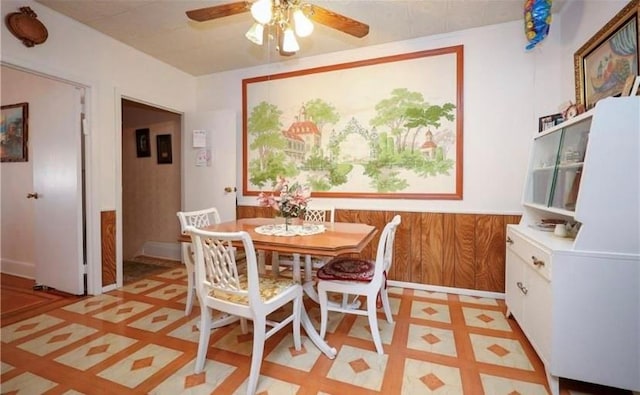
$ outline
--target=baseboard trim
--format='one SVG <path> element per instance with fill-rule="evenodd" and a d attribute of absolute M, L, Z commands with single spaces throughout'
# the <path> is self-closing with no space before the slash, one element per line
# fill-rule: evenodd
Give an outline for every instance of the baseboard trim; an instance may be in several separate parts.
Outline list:
<path fill-rule="evenodd" d="M 11 275 L 24 278 L 31 279 L 35 279 L 35 265 L 32 263 L 17 261 L 4 258 L 0 260 L 0 272 Z"/>
<path fill-rule="evenodd" d="M 441 286 L 425 284 L 421 284 L 406 282 L 391 280 L 389 280 L 387 285 L 392 286 L 420 290 L 434 292 L 438 292 L 462 295 L 469 296 L 489 298 L 500 299 L 505 299 L 505 294 L 503 293 L 487 291 L 458 288 Z"/>
<path fill-rule="evenodd" d="M 142 255 L 158 258 L 172 260 L 181 260 L 181 247 L 179 242 L 172 243 L 168 242 L 162 242 L 148 241 L 144 243 L 142 251 Z"/>

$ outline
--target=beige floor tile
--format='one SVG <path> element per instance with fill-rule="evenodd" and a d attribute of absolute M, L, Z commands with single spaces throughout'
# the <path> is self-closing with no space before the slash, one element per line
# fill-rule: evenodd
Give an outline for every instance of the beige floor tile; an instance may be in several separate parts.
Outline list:
<path fill-rule="evenodd" d="M 447 323 L 451 323 L 451 319 L 450 315 L 449 308 L 446 304 L 434 303 L 419 301 L 413 301 L 411 305 L 411 317 L 421 319 Z"/>
<path fill-rule="evenodd" d="M 161 330 L 165 327 L 174 323 L 178 320 L 184 318 L 184 311 L 168 308 L 162 308 L 138 320 L 131 323 L 128 326 L 153 332 L 157 332 Z"/>
<path fill-rule="evenodd" d="M 498 306 L 498 303 L 496 299 L 480 297 L 465 295 L 459 295 L 459 299 L 461 302 L 468 303 L 480 304 L 485 305 Z"/>
<path fill-rule="evenodd" d="M 25 372 L 5 382 L 2 382 L 1 390 L 3 394 L 14 393 L 13 390 L 17 394 L 41 394 L 57 386 L 57 383 L 51 381 L 28 372 Z"/>
<path fill-rule="evenodd" d="M 446 395 L 459 395 L 463 394 L 462 383 L 459 369 L 457 368 L 438 364 L 410 359 L 405 359 L 402 387 L 402 395 L 430 394 Z"/>
<path fill-rule="evenodd" d="M 193 342 L 198 343 L 199 339 L 199 326 L 200 318 L 199 316 L 190 320 L 186 323 L 180 326 L 176 329 L 172 331 L 168 334 L 169 336 Z"/>
<path fill-rule="evenodd" d="M 526 355 L 523 348 L 518 340 L 509 339 L 473 334 L 469 334 L 475 357 L 477 361 L 513 368 L 522 369 L 532 371 L 533 367 Z"/>
<path fill-rule="evenodd" d="M 150 344 L 135 352 L 116 364 L 98 373 L 98 376 L 126 386 L 130 388 L 134 388 L 147 379 L 176 358 L 181 355 L 181 352 L 154 344 Z"/>
<path fill-rule="evenodd" d="M 88 299 L 85 299 L 76 303 L 63 307 L 63 310 L 74 312 L 80 314 L 89 314 L 108 305 L 122 301 L 122 298 L 117 297 L 106 294 L 102 294 Z"/>
<path fill-rule="evenodd" d="M 466 325 L 481 328 L 511 332 L 511 328 L 504 314 L 500 311 L 480 309 L 465 307 L 462 308 Z"/>
<path fill-rule="evenodd" d="M 33 339 L 18 346 L 20 348 L 24 350 L 40 356 L 43 356 L 97 332 L 99 330 L 79 324 L 73 323 Z"/>
<path fill-rule="evenodd" d="M 186 268 L 181 267 L 183 268 L 176 268 L 172 270 L 156 275 L 158 277 L 175 280 L 179 279 L 184 278 L 185 282 L 188 280 L 186 279 L 187 273 Z"/>
<path fill-rule="evenodd" d="M 147 294 L 145 295 L 147 296 L 164 300 L 169 300 L 175 298 L 180 295 L 187 293 L 187 286 L 178 284 L 171 284 L 161 288 Z"/>
<path fill-rule="evenodd" d="M 420 290 L 414 290 L 414 296 L 421 297 L 432 298 L 430 299 L 447 300 L 449 296 L 445 293 L 432 291 Z"/>
<path fill-rule="evenodd" d="M 450 356 L 457 356 L 454 334 L 452 330 L 443 329 L 413 324 L 409 324 L 409 333 L 406 346 L 411 349 Z"/>
<path fill-rule="evenodd" d="M 339 351 L 326 377 L 339 381 L 351 384 L 355 386 L 365 388 L 370 390 L 379 391 L 381 387 L 387 365 L 388 355 L 379 355 L 374 351 L 370 351 L 345 345 Z"/>
<path fill-rule="evenodd" d="M 147 279 L 143 279 L 136 282 L 127 285 L 122 288 L 123 291 L 136 294 L 140 294 L 149 291 L 149 290 L 165 284 L 164 282 L 155 280 Z"/>
<path fill-rule="evenodd" d="M 110 333 L 81 346 L 76 349 L 54 359 L 58 362 L 82 370 L 86 370 L 110 357 L 137 342 L 137 340 L 114 334 Z"/>
<path fill-rule="evenodd" d="M 118 305 L 110 309 L 108 309 L 100 313 L 94 315 L 94 317 L 100 319 L 111 322 L 116 323 L 120 322 L 140 313 L 150 309 L 154 306 L 153 305 L 141 302 L 135 301 L 128 301 Z"/>
<path fill-rule="evenodd" d="M 371 330 L 369 324 L 368 317 L 358 316 L 355 321 L 349 332 L 349 336 L 355 337 L 369 341 L 373 341 Z M 395 323 L 388 323 L 385 318 L 380 318 L 380 314 L 377 321 L 380 336 L 382 344 L 391 344 L 395 327 Z"/>
<path fill-rule="evenodd" d="M 316 346 L 305 336 L 301 336 L 301 351 L 296 351 L 295 349 L 292 334 L 288 334 L 276 347 L 275 349 L 264 358 L 267 361 L 275 363 L 284 366 L 304 371 L 309 372 L 322 354 Z"/>
<path fill-rule="evenodd" d="M 256 394 L 292 395 L 296 395 L 300 388 L 300 386 L 261 375 L 257 384 Z M 235 395 L 246 395 L 247 380 L 232 394 Z"/>
<path fill-rule="evenodd" d="M 1 328 L 1 340 L 5 343 L 9 343 L 32 334 L 59 324 L 65 321 L 58 318 L 45 314 Z"/>
<path fill-rule="evenodd" d="M 0 374 L 3 374 L 8 372 L 14 369 L 15 367 L 7 363 L 3 362 L 0 365 Z"/>
<path fill-rule="evenodd" d="M 515 394 L 538 395 L 547 395 L 548 393 L 544 385 L 539 384 L 498 377 L 485 374 L 481 374 L 481 379 L 485 394 L 498 395 L 511 395 Z"/>
<path fill-rule="evenodd" d="M 198 374 L 194 374 L 194 360 L 177 371 L 161 384 L 151 391 L 149 395 L 207 395 L 212 393 L 216 387 L 231 375 L 236 367 L 216 361 L 209 360 L 205 360 L 204 371 Z"/>

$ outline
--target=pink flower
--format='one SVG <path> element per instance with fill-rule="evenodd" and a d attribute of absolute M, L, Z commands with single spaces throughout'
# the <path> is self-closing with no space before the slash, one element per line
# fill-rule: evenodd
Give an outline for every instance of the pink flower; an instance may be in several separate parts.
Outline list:
<path fill-rule="evenodd" d="M 281 216 L 286 217 L 299 217 L 304 215 L 307 205 L 310 200 L 311 192 L 308 187 L 304 187 L 296 183 L 289 185 L 288 181 L 283 177 L 279 177 L 273 192 L 269 196 L 263 192 L 259 194 L 258 199 L 259 205 L 265 207 L 272 207 L 274 210 L 279 211 Z"/>

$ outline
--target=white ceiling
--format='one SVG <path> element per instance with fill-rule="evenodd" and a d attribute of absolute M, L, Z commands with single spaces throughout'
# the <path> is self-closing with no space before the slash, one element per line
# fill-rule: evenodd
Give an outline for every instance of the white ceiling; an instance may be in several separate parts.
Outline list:
<path fill-rule="evenodd" d="M 184 11 L 235 2 L 231 0 L 35 0 L 39 3 L 68 16 L 151 56 L 195 76 L 204 75 L 222 71 L 255 66 L 282 60 L 273 44 L 258 46 L 248 41 L 244 35 L 253 22 L 249 12 L 206 22 L 193 22 L 186 17 Z M 310 2 L 370 25 L 370 32 L 366 37 L 359 39 L 316 23 L 315 30 L 311 37 L 298 40 L 302 49 L 293 57 L 304 57 L 380 44 L 523 19 L 523 0 L 375 0 L 310 0 Z M 559 3 L 568 0 L 554 0 L 554 11 L 560 7 Z"/>

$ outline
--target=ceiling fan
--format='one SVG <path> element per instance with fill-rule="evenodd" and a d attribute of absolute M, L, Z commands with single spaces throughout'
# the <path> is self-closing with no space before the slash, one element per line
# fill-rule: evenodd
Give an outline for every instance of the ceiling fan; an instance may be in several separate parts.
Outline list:
<path fill-rule="evenodd" d="M 295 54 L 299 48 L 294 33 L 301 38 L 310 34 L 313 29 L 312 21 L 340 31 L 359 38 L 366 36 L 369 32 L 369 26 L 361 22 L 319 6 L 307 3 L 302 0 L 257 0 L 253 2 L 241 1 L 198 9 L 186 11 L 186 16 L 195 21 L 202 22 L 247 12 L 251 12 L 255 22 L 246 35 L 249 40 L 257 44 L 262 45 L 265 27 L 273 29 L 278 50 L 281 55 L 287 56 Z"/>

